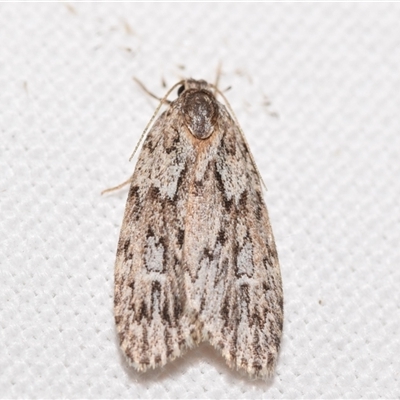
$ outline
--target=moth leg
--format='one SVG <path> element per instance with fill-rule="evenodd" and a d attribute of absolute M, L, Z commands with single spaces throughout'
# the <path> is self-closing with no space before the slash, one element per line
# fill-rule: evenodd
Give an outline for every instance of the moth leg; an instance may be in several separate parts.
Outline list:
<path fill-rule="evenodd" d="M 161 102 L 166 103 L 164 104 L 169 104 L 172 102 L 168 100 L 167 99 L 161 98 L 157 96 L 147 89 L 143 83 L 135 77 L 133 77 L 133 79 L 147 94 Z"/>
<path fill-rule="evenodd" d="M 103 194 L 118 190 L 131 183 L 132 181 L 133 176 L 132 175 L 129 179 L 118 185 L 114 187 L 106 189 L 101 192 L 101 195 L 103 195 Z"/>

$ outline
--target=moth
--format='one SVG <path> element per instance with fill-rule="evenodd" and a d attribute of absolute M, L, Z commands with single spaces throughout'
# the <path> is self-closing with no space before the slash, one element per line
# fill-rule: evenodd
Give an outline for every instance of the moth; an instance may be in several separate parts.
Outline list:
<path fill-rule="evenodd" d="M 147 134 L 132 177 L 118 245 L 115 269 L 115 319 L 121 347 L 130 365 L 141 371 L 162 366 L 180 356 L 188 349 L 206 340 L 218 350 L 231 368 L 246 372 L 252 377 L 264 378 L 273 375 L 279 352 L 283 321 L 283 295 L 279 262 L 268 214 L 263 198 L 261 180 L 245 138 L 234 116 L 216 99 L 217 87 L 202 80 L 187 79 L 176 84 L 160 102 L 169 105 L 156 121 Z M 177 100 L 169 102 L 166 98 L 179 85 Z"/>

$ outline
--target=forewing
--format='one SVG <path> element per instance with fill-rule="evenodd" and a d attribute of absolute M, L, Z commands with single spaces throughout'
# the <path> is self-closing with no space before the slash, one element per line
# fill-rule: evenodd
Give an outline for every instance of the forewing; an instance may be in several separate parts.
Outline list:
<path fill-rule="evenodd" d="M 135 169 L 128 197 L 118 246 L 115 270 L 115 318 L 121 346 L 130 364 L 141 370 L 162 365 L 180 355 L 185 347 L 191 345 L 193 340 L 188 321 L 183 315 L 186 304 L 186 294 L 183 289 L 182 256 L 182 247 L 184 238 L 185 204 L 188 192 L 185 176 L 190 175 L 193 164 L 193 153 L 185 135 L 180 135 L 175 112 L 170 110 L 160 116 L 149 133 L 145 141 Z"/>
<path fill-rule="evenodd" d="M 201 325 L 203 338 L 208 339 L 213 346 L 219 349 L 231 367 L 244 370 L 254 377 L 265 377 L 273 374 L 279 350 L 283 319 L 283 297 L 280 271 L 277 253 L 266 207 L 263 199 L 259 176 L 253 164 L 249 150 L 238 128 L 225 109 L 221 106 L 218 130 L 196 161 L 194 175 L 195 179 L 191 187 L 188 203 L 188 214 L 183 257 L 186 274 L 186 296 L 192 310 Z"/>

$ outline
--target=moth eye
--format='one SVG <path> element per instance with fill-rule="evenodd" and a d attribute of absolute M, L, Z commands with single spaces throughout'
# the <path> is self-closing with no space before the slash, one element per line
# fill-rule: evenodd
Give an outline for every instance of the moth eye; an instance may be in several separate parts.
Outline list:
<path fill-rule="evenodd" d="M 185 90 L 185 86 L 183 85 L 181 86 L 180 86 L 177 92 L 177 94 L 179 97 L 181 93 Z"/>

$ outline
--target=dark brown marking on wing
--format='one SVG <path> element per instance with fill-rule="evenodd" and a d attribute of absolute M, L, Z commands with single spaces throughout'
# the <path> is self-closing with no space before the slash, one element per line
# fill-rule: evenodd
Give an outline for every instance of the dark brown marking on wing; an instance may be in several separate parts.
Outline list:
<path fill-rule="evenodd" d="M 233 203 L 233 199 L 227 199 L 223 182 L 221 175 L 218 170 L 215 164 L 215 162 L 213 162 L 213 166 L 214 174 L 216 182 L 216 185 L 221 194 L 221 195 L 223 202 L 224 207 L 227 213 L 230 212 Z"/>

